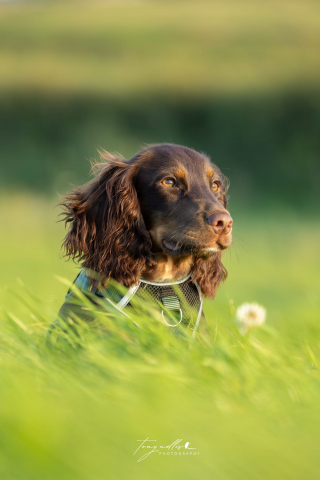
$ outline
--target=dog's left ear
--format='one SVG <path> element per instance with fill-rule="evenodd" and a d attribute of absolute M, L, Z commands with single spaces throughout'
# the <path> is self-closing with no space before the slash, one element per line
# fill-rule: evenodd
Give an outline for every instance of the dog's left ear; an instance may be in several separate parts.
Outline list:
<path fill-rule="evenodd" d="M 97 272 L 103 277 L 111 278 L 128 287 L 135 285 L 146 268 L 152 268 L 155 264 L 151 250 L 152 242 L 149 234 L 145 227 L 133 181 L 136 172 L 137 166 L 120 158 L 112 156 L 106 152 L 102 152 L 101 157 L 103 162 L 92 167 L 96 178 L 81 187 L 77 188 L 63 198 L 65 199 L 61 204 L 64 208 L 63 214 L 66 223 L 70 228 L 63 245 L 67 256 L 73 259 L 83 260 L 82 265 Z"/>
<path fill-rule="evenodd" d="M 214 256 L 206 260 L 201 258 L 196 258 L 194 263 L 193 270 L 193 280 L 195 280 L 204 296 L 210 298 L 214 298 L 217 290 L 221 282 L 226 279 L 227 275 L 227 271 L 221 261 L 221 252 L 217 252 Z"/>

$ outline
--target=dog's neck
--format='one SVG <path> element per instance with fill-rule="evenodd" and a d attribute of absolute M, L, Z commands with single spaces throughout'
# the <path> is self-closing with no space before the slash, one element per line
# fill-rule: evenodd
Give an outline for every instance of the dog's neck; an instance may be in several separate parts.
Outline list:
<path fill-rule="evenodd" d="M 157 263 L 155 268 L 151 271 L 143 272 L 142 276 L 146 278 L 147 280 L 152 281 L 175 280 L 187 276 L 191 271 L 193 263 L 193 256 L 189 255 L 190 256 L 172 257 L 167 255 L 159 252 L 155 254 L 155 259 Z"/>

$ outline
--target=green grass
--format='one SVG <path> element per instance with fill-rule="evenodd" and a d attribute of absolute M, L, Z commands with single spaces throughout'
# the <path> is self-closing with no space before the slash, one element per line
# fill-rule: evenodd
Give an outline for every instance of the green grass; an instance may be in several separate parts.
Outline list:
<path fill-rule="evenodd" d="M 1 195 L 0 283 L 0 478 L 6 480 L 85 480 L 161 478 L 215 480 L 316 480 L 319 476 L 319 382 L 320 348 L 319 223 L 308 213 L 317 189 L 317 146 L 319 62 L 319 2 L 313 1 L 151 1 L 23 2 L 3 2 L 0 6 L 0 90 L 4 138 L 2 180 L 9 193 Z M 59 258 L 64 225 L 55 223 L 58 212 L 52 208 L 57 201 L 19 191 L 27 186 L 49 192 L 53 186 L 64 192 L 69 182 L 79 183 L 85 180 L 88 165 L 78 160 L 90 156 L 100 146 L 131 156 L 143 143 L 161 141 L 188 143 L 195 148 L 205 149 L 232 180 L 231 211 L 235 221 L 235 246 L 223 255 L 230 276 L 214 300 L 204 302 L 210 336 L 176 338 L 156 320 L 154 324 L 142 310 L 134 317 L 140 328 L 127 318 L 103 316 L 91 331 L 80 325 L 77 337 L 70 331 L 70 343 L 61 338 L 53 348 L 45 342 L 46 327 L 55 319 L 68 287 L 58 276 L 71 283 L 79 269 Z M 234 320 L 234 307 L 254 300 L 267 308 L 267 323 L 242 337 Z M 199 456 L 153 454 L 141 462 L 135 452 L 141 440 L 148 437 L 163 447 L 180 439 L 194 447 Z M 258 199 L 253 184 L 275 208 L 265 211 L 252 211 L 252 198 Z M 306 201 L 307 212 L 279 208 L 280 203 L 292 205 L 294 200 L 300 206 Z M 245 93 L 251 101 L 242 105 L 239 93 Z M 251 205 L 245 212 L 239 205 Z"/>
<path fill-rule="evenodd" d="M 230 207 L 235 220 L 235 245 L 238 251 L 224 254 L 229 276 L 214 302 L 208 301 L 205 306 L 211 337 L 175 339 L 159 322 L 154 324 L 141 313 L 136 319 L 141 328 L 118 316 L 115 321 L 105 316 L 101 324 L 91 331 L 80 327 L 80 337 L 70 346 L 62 341 L 53 349 L 45 346 L 46 325 L 54 319 L 67 288 L 55 275 L 73 280 L 77 268 L 58 258 L 63 226 L 53 222 L 58 212 L 52 210 L 53 203 L 41 197 L 22 195 L 2 199 L 5 215 L 2 220 L 1 254 L 0 419 L 0 475 L 5 479 L 147 479 L 152 478 L 283 479 L 317 479 L 319 468 L 319 338 L 319 226 L 305 216 L 273 211 L 252 215 L 237 211 L 236 205 Z M 231 299 L 235 306 L 248 301 L 256 301 L 268 308 L 267 324 L 241 337 L 233 318 Z M 198 456 L 152 455 L 141 462 L 135 452 L 140 440 L 148 437 L 165 446 L 180 438 L 197 449 Z"/>
<path fill-rule="evenodd" d="M 216 1 L 147 1 L 105 2 L 96 1 L 52 2 L 0 5 L 0 90 L 48 92 L 71 95 L 82 93 L 111 95 L 117 97 L 155 92 L 176 95 L 206 96 L 211 93 L 276 90 L 284 90 L 293 85 L 319 85 L 320 4 L 314 0 L 296 1 Z"/>

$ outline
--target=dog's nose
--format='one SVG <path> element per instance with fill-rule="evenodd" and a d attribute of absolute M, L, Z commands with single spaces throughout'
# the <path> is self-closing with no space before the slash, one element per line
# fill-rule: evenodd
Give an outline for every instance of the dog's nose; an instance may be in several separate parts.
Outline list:
<path fill-rule="evenodd" d="M 232 227 L 233 221 L 232 217 L 227 213 L 216 213 L 212 215 L 211 215 L 207 220 L 209 224 L 213 229 L 215 233 L 220 235 L 222 234 L 226 235 L 230 232 Z"/>

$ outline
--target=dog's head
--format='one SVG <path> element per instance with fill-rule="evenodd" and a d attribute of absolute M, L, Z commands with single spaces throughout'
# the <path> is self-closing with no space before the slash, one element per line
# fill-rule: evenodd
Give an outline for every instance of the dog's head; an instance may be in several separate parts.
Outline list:
<path fill-rule="evenodd" d="M 71 223 L 71 228 L 65 239 L 64 244 L 67 256 L 82 260 L 85 267 L 98 271 L 103 277 L 110 277 L 127 286 L 135 285 L 140 277 L 155 269 L 157 265 L 156 259 L 159 254 L 177 260 L 183 257 L 192 258 L 193 277 L 205 295 L 213 297 L 220 282 L 227 274 L 221 262 L 221 251 L 229 246 L 231 242 L 232 220 L 227 209 L 226 191 L 228 186 L 219 168 L 211 163 L 208 157 L 186 147 L 168 144 L 162 144 L 145 148 L 129 161 L 101 152 L 102 162 L 94 166 L 95 178 L 82 187 L 76 189 L 66 196 L 63 204 L 66 223 Z"/>
<path fill-rule="evenodd" d="M 205 258 L 229 246 L 231 242 L 232 219 L 226 209 L 227 203 L 225 182 L 219 168 L 212 164 L 207 157 L 188 148 L 174 145 L 158 145 L 147 149 L 139 153 L 131 162 L 140 164 L 134 180 L 134 184 L 138 197 L 143 218 L 147 229 L 151 235 L 155 247 L 163 250 L 166 255 L 174 256 L 189 255 L 193 254 Z"/>

